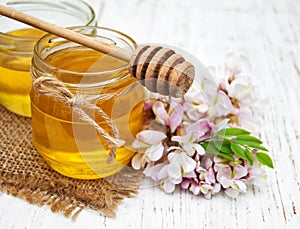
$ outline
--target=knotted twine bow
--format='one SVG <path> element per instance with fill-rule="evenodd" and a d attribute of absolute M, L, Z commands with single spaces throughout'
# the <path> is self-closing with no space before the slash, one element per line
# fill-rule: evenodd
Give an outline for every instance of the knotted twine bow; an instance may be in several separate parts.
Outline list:
<path fill-rule="evenodd" d="M 49 96 L 58 100 L 64 102 L 65 105 L 72 107 L 73 111 L 77 113 L 81 119 L 81 120 L 86 122 L 93 126 L 97 131 L 104 139 L 107 144 L 111 150 L 108 156 L 107 161 L 109 163 L 113 162 L 116 156 L 116 148 L 121 147 L 125 142 L 119 138 L 118 132 L 111 120 L 107 115 L 102 109 L 91 102 L 96 101 L 102 100 L 102 101 L 111 99 L 119 96 L 128 92 L 125 90 L 115 94 L 101 94 L 94 96 L 87 96 L 83 94 L 76 93 L 75 95 L 60 81 L 54 77 L 42 76 L 34 80 L 33 84 L 33 88 L 39 93 L 44 95 Z M 101 116 L 112 131 L 112 136 L 106 131 L 89 115 L 83 109 L 95 110 L 94 111 Z"/>

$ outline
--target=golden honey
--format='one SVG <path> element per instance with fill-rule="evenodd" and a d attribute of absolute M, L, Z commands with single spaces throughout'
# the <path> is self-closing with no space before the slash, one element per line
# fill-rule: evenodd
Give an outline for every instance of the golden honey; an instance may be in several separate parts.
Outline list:
<path fill-rule="evenodd" d="M 7 45 L 5 52 L 0 52 L 0 103 L 4 106 L 9 110 L 15 113 L 25 116 L 30 116 L 30 100 L 29 93 L 31 86 L 31 79 L 29 71 L 30 67 L 31 57 L 32 50 L 35 43 L 45 33 L 39 30 L 30 28 L 8 32 L 5 37 L 0 34 L 0 44 L 8 43 L 6 37 L 11 37 L 15 36 L 20 37 L 26 37 L 31 36 L 26 42 L 22 41 L 23 45 L 22 49 L 23 55 L 17 54 L 16 52 L 20 52 L 20 48 L 16 51 L 16 46 L 20 45 L 16 39 L 14 43 L 8 44 Z"/>
<path fill-rule="evenodd" d="M 103 138 L 92 125 L 81 119 L 83 118 L 64 102 L 50 96 L 40 94 L 34 88 L 31 90 L 33 137 L 34 144 L 38 151 L 52 168 L 64 175 L 75 178 L 86 179 L 92 179 L 109 176 L 119 171 L 128 164 L 134 152 L 130 147 L 135 135 L 142 130 L 143 118 L 142 114 L 143 108 L 144 90 L 127 71 L 127 63 L 105 54 L 82 47 L 71 45 L 67 42 L 47 43 L 51 38 L 47 37 L 38 43 L 35 52 L 32 69 L 33 80 L 39 77 L 51 75 L 64 83 L 71 90 L 74 95 L 81 94 L 91 97 L 99 95 L 125 93 L 112 99 L 93 101 L 93 104 L 102 109 L 110 118 L 118 130 L 120 139 L 126 142 L 124 146 L 117 149 L 115 162 L 107 163 L 108 156 L 110 149 Z M 89 110 L 84 110 L 90 114 L 101 127 L 112 135 L 112 131 L 101 115 Z M 109 36 L 111 41 L 113 35 L 126 36 L 122 34 L 115 34 L 118 32 L 107 29 L 96 28 L 92 34 L 106 32 L 105 36 Z M 111 37 L 107 32 L 112 33 Z M 129 42 L 134 43 L 129 38 Z"/>
<path fill-rule="evenodd" d="M 0 104 L 4 106 L 9 110 L 20 115 L 30 117 L 31 115 L 29 91 L 31 87 L 30 66 L 33 53 L 33 48 L 38 39 L 46 33 L 37 29 L 31 28 L 26 25 L 0 15 Z M 23 12 L 40 18 L 62 26 L 81 25 L 94 25 L 96 24 L 94 12 L 91 7 L 81 0 L 58 0 L 22 1 L 4 0 L 0 3 L 8 7 L 11 7 Z"/>

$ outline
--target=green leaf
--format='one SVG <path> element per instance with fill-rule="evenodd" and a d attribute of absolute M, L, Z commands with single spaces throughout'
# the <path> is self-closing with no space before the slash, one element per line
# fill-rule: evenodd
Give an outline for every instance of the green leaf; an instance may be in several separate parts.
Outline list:
<path fill-rule="evenodd" d="M 252 147 L 256 149 L 259 149 L 267 152 L 270 151 L 266 148 L 260 145 L 253 145 Z"/>
<path fill-rule="evenodd" d="M 269 150 L 259 144 L 255 142 L 251 141 L 243 140 L 236 138 L 235 141 L 240 144 L 243 145 L 248 146 L 255 149 L 259 149 L 261 150 L 269 152 L 267 151 Z"/>
<path fill-rule="evenodd" d="M 232 151 L 230 147 L 230 144 L 226 145 L 224 143 L 221 147 L 220 151 L 223 153 L 228 154 L 232 154 Z"/>
<path fill-rule="evenodd" d="M 247 131 L 239 128 L 225 128 L 227 129 L 223 129 L 219 131 L 218 131 L 216 135 L 219 136 L 233 136 L 248 135 L 251 133 Z"/>
<path fill-rule="evenodd" d="M 250 164 L 251 165 L 253 165 L 254 161 L 254 158 L 249 149 L 246 148 L 246 149 L 245 153 L 247 157 Z"/>
<path fill-rule="evenodd" d="M 212 150 L 212 154 L 215 154 L 215 152 L 217 149 L 212 148 L 211 143 L 209 142 L 203 142 L 199 144 L 205 149 L 205 151 L 209 153 L 208 150 L 208 149 Z"/>
<path fill-rule="evenodd" d="M 216 146 L 213 142 L 204 142 L 202 143 L 201 144 L 203 148 L 204 148 L 207 153 L 222 157 L 226 159 L 228 159 L 232 161 L 236 160 L 232 157 L 232 156 L 221 152 Z"/>
<path fill-rule="evenodd" d="M 223 153 L 228 154 L 232 154 L 232 150 L 230 148 L 230 144 L 231 142 L 229 140 L 225 139 L 221 139 L 219 140 L 215 140 L 211 141 L 216 147 L 217 149 Z"/>
<path fill-rule="evenodd" d="M 237 144 L 236 144 L 232 142 L 230 146 L 232 151 L 233 151 L 234 154 L 241 158 L 250 162 L 245 152 L 246 150 Z"/>
<path fill-rule="evenodd" d="M 219 153 L 218 156 L 229 160 L 231 161 L 235 161 L 235 160 L 231 155 L 222 153 Z"/>
<path fill-rule="evenodd" d="M 272 160 L 269 155 L 261 152 L 257 152 L 256 155 L 257 160 L 262 164 L 267 166 L 271 168 L 275 168 L 274 167 Z"/>
<path fill-rule="evenodd" d="M 209 142 L 211 143 L 208 143 L 206 147 L 206 151 L 211 154 L 218 155 L 220 152 L 213 143 Z"/>
<path fill-rule="evenodd" d="M 200 145 L 205 149 L 206 149 L 209 143 L 207 142 L 200 142 Z"/>
<path fill-rule="evenodd" d="M 251 142 L 259 144 L 259 145 L 262 144 L 262 141 L 259 139 L 255 137 L 248 135 L 241 135 L 237 136 L 236 140 L 239 140 Z"/>

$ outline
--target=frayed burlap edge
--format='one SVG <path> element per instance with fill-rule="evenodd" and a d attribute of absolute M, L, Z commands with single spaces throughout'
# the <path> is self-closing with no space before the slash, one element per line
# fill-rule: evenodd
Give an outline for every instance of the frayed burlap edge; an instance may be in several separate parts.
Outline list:
<path fill-rule="evenodd" d="M 53 212 L 61 212 L 67 217 L 71 216 L 74 221 L 79 213 L 86 208 L 99 212 L 106 216 L 115 217 L 117 208 L 123 199 L 134 197 L 134 195 L 138 193 L 139 183 L 143 176 L 141 172 L 131 171 L 126 171 L 126 186 L 112 183 L 108 180 L 115 180 L 117 176 L 106 179 L 96 180 L 88 180 L 78 181 L 81 183 L 86 183 L 79 187 L 70 183 L 66 183 L 65 179 L 53 181 L 47 180 L 39 180 L 34 177 L 15 174 L 10 174 L 0 173 L 0 191 L 26 200 L 30 203 L 40 206 L 49 206 Z M 96 188 L 92 183 L 99 183 Z M 124 179 L 121 175 L 119 179 Z M 99 193 L 99 188 L 100 187 L 101 193 Z"/>
<path fill-rule="evenodd" d="M 49 206 L 53 212 L 61 212 L 66 216 L 71 216 L 74 220 L 83 209 L 91 209 L 110 217 L 115 217 L 117 208 L 123 199 L 131 197 L 138 193 L 139 186 L 143 175 L 141 171 L 136 171 L 129 167 L 125 167 L 121 172 L 108 178 L 91 180 L 83 180 L 68 178 L 52 170 L 34 148 L 32 144 L 31 133 L 31 120 L 14 114 L 6 110 L 4 107 L 0 106 L 0 191 L 23 199 L 33 204 L 40 206 Z"/>

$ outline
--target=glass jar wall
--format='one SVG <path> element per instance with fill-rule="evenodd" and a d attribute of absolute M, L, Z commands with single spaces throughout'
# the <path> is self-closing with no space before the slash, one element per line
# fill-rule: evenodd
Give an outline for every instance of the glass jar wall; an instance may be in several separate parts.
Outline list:
<path fill-rule="evenodd" d="M 33 82 L 44 77 L 61 81 L 72 94 L 73 101 L 83 98 L 80 102 L 75 104 L 64 101 L 55 94 L 42 93 L 33 86 L 31 91 L 33 136 L 34 144 L 38 151 L 53 169 L 67 176 L 83 179 L 92 179 L 109 176 L 119 171 L 128 164 L 135 151 L 130 148 L 135 136 L 142 129 L 143 121 L 144 88 L 128 73 L 128 63 L 108 55 L 79 45 L 51 35 L 46 35 L 35 46 L 31 70 Z M 121 48 L 125 48 L 129 53 L 133 53 L 136 46 L 135 42 L 129 37 L 117 31 L 106 28 L 92 27 L 71 28 L 76 31 Z M 111 149 L 107 141 L 96 129 L 86 117 L 90 117 L 103 129 L 112 136 L 112 129 L 100 113 L 96 111 L 99 107 L 106 114 L 116 128 L 120 139 L 126 141 L 124 145 L 116 149 L 116 159 L 110 162 L 108 160 Z M 46 83 L 43 87 L 50 87 Z"/>
<path fill-rule="evenodd" d="M 44 32 L 0 15 L 0 99 L 0 103 L 12 112 L 25 116 L 31 116 L 30 107 L 30 102 L 29 93 L 31 85 L 31 80 L 29 70 L 34 46 L 37 40 L 45 34 Z M 83 1 L 79 0 L 54 0 L 26 1 L 4 0 L 1 4 L 15 9 L 63 27 L 75 25 L 96 25 L 95 15 L 93 9 Z"/>

